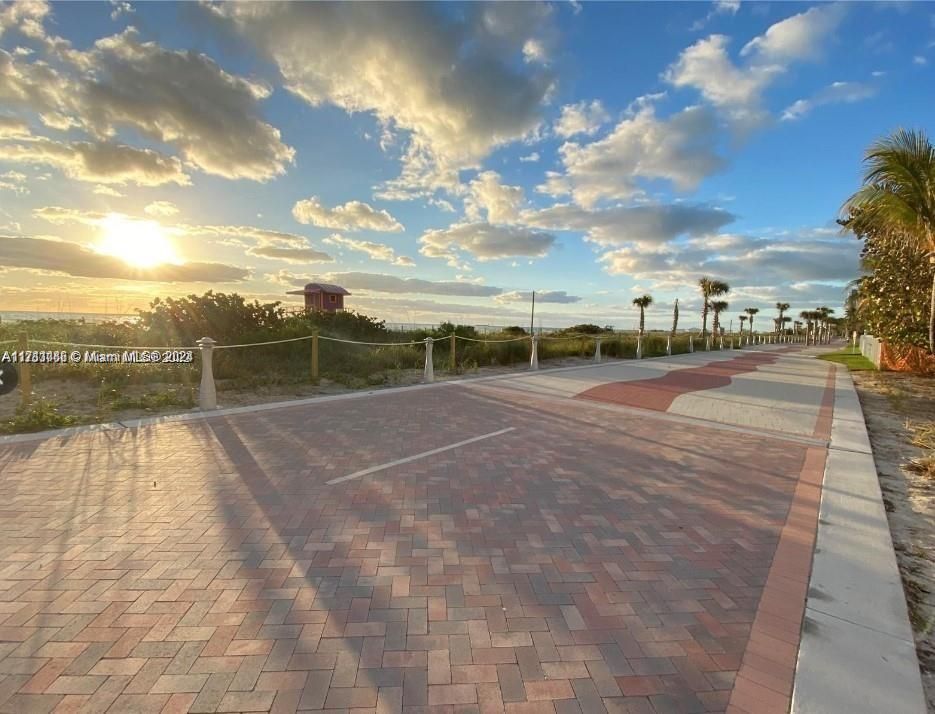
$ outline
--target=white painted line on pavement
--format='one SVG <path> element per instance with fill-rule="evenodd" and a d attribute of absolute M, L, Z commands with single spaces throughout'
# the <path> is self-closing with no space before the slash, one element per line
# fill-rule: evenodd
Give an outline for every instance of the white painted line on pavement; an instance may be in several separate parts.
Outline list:
<path fill-rule="evenodd" d="M 414 461 L 460 447 L 504 434 L 513 431 L 517 427 L 511 427 L 468 439 L 452 444 L 379 465 L 371 467 L 340 477 L 326 481 L 327 485 L 334 485 L 361 477 L 396 466 Z"/>

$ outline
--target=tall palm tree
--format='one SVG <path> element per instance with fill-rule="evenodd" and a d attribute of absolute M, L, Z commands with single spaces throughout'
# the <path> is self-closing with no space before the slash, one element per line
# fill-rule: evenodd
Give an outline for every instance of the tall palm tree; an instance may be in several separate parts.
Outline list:
<path fill-rule="evenodd" d="M 728 309 L 729 305 L 727 301 L 719 300 L 711 302 L 711 308 L 713 315 L 712 331 L 715 336 L 720 336 L 720 321 L 719 316 L 721 312 Z"/>
<path fill-rule="evenodd" d="M 752 337 L 753 332 L 754 316 L 759 312 L 759 308 L 754 308 L 750 307 L 752 308 L 747 308 L 743 311 L 749 316 L 749 330 Z"/>
<path fill-rule="evenodd" d="M 925 132 L 900 129 L 893 134 L 874 143 L 865 154 L 863 186 L 846 201 L 842 209 L 842 224 L 859 236 L 873 233 L 928 253 L 930 262 L 935 263 L 935 149 Z M 933 274 L 930 302 L 929 329 L 929 351 L 935 354 L 935 274 Z"/>
<path fill-rule="evenodd" d="M 819 324 L 825 333 L 825 337 L 827 340 L 830 326 L 830 317 L 835 311 L 833 309 L 823 306 L 815 310 Z"/>
<path fill-rule="evenodd" d="M 810 336 L 812 332 L 812 324 L 817 315 L 816 311 L 801 311 L 799 316 L 805 321 L 806 330 L 805 334 L 806 338 L 805 342 L 806 346 L 809 344 Z"/>
<path fill-rule="evenodd" d="M 699 279 L 698 285 L 701 291 L 703 300 L 702 313 L 702 340 L 707 336 L 707 317 L 710 309 L 711 298 L 726 294 L 730 289 L 729 285 L 725 282 L 705 276 Z"/>
<path fill-rule="evenodd" d="M 673 341 L 676 334 L 679 316 L 678 298 L 676 298 L 674 303 L 673 314 L 673 321 L 670 336 Z"/>
<path fill-rule="evenodd" d="M 784 313 L 792 306 L 788 303 L 784 302 L 777 302 L 775 306 L 778 312 L 777 325 L 777 332 L 781 331 L 785 323 L 784 318 Z"/>
<path fill-rule="evenodd" d="M 740 316 L 739 314 L 740 330 L 740 335 L 741 341 L 742 343 L 742 339 L 744 330 L 744 324 L 747 319 L 748 319 L 746 315 L 741 314 Z"/>
<path fill-rule="evenodd" d="M 639 335 L 642 337 L 644 333 L 645 319 L 645 309 L 653 303 L 653 298 L 649 295 L 645 295 L 633 299 L 632 304 L 639 307 L 640 312 Z"/>

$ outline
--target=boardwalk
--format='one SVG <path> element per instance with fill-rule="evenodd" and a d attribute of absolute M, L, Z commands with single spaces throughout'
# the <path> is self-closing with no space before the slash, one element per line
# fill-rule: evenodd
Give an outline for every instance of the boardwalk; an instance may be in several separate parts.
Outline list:
<path fill-rule="evenodd" d="M 833 366 L 781 346 L 754 352 L 708 353 L 415 388 L 285 407 L 0 445 L 0 711 L 219 712 L 338 710 L 361 712 L 647 712 L 787 711 L 789 704 L 833 407 Z"/>

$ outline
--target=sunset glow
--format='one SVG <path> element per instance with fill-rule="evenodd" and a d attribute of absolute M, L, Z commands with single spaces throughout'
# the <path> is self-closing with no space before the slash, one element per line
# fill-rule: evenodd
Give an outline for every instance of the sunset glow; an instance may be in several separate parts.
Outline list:
<path fill-rule="evenodd" d="M 140 268 L 149 268 L 163 264 L 180 262 L 174 246 L 165 229 L 156 221 L 135 220 L 116 214 L 111 214 L 101 222 L 102 236 L 97 248 L 98 252 L 119 258 L 132 266 Z"/>

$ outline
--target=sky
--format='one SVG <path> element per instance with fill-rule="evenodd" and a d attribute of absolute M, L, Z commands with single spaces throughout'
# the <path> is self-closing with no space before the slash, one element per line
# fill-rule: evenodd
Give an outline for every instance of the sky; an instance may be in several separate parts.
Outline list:
<path fill-rule="evenodd" d="M 648 327 L 668 327 L 676 298 L 684 326 L 701 319 L 697 279 L 704 275 L 729 282 L 727 324 L 749 306 L 772 317 L 776 301 L 791 303 L 793 314 L 825 304 L 840 312 L 846 283 L 859 275 L 859 242 L 835 225 L 842 202 L 861 184 L 861 158 L 868 145 L 899 127 L 932 130 L 935 5 L 920 3 L 802 3 L 721 1 L 712 3 L 194 3 L 0 3 L 0 311 L 132 312 L 158 297 L 218 291 L 298 305 L 287 292 L 312 281 L 339 283 L 351 292 L 345 306 L 392 322 L 526 324 L 532 290 L 536 292 L 538 322 L 548 327 L 588 322 L 631 329 L 639 318 L 632 298 L 649 293 Z"/>

